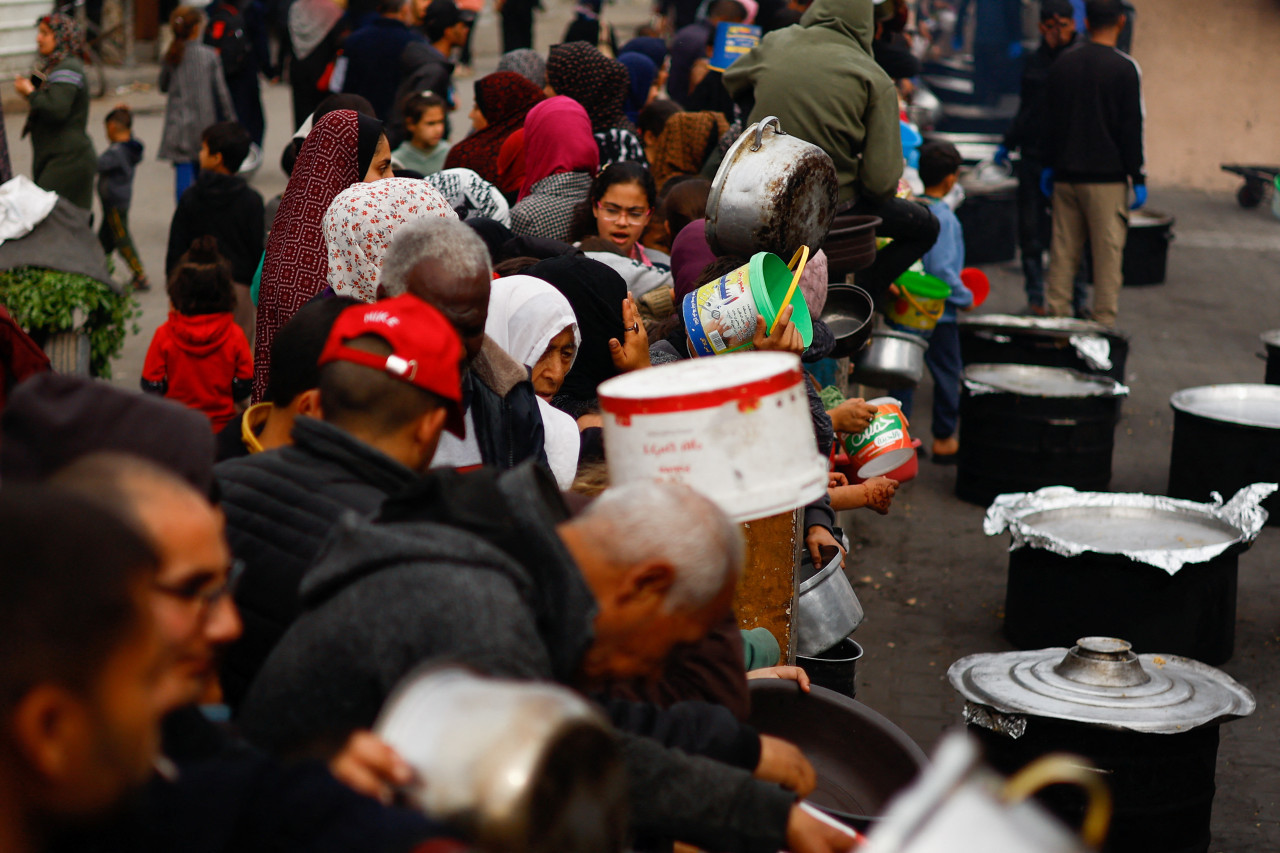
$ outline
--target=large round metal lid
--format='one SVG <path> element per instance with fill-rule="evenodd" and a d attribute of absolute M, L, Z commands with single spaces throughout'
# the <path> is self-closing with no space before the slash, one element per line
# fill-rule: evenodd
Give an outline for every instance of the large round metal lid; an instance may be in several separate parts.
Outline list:
<path fill-rule="evenodd" d="M 1172 734 L 1249 715 L 1257 705 L 1251 692 L 1220 670 L 1191 659 L 1172 655 L 1132 653 L 1130 644 L 1117 638 L 1088 637 L 1079 639 L 1075 647 L 969 655 L 953 663 L 947 673 L 952 686 L 968 701 L 1008 714 L 1028 715 L 1139 732 Z"/>
<path fill-rule="evenodd" d="M 987 390 L 991 392 L 1003 392 L 1026 396 L 1053 398 L 1079 398 L 1103 396 L 1119 396 L 1127 393 L 1127 389 L 1109 378 L 1090 375 L 1063 368 L 1032 365 L 1008 364 L 975 364 L 964 368 L 964 380 L 971 390 Z"/>
<path fill-rule="evenodd" d="M 1178 391 L 1171 396 L 1170 405 L 1174 410 L 1225 423 L 1264 428 L 1280 428 L 1280 386 L 1261 384 L 1226 384 L 1195 387 Z"/>
<path fill-rule="evenodd" d="M 1063 317 L 1044 317 L 995 314 L 973 314 L 960 317 L 958 323 L 964 327 L 974 327 L 1013 331 L 1052 334 L 1094 334 L 1112 337 L 1123 337 L 1122 333 L 1096 322 Z"/>

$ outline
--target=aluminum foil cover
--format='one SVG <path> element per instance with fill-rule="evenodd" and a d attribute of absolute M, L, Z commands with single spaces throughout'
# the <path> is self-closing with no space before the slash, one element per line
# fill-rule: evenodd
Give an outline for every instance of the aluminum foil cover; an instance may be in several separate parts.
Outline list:
<path fill-rule="evenodd" d="M 1103 376 L 1087 374 L 1066 368 L 998 363 L 968 365 L 963 374 L 963 384 L 969 394 L 975 396 L 986 394 L 1011 394 L 1057 398 L 1117 397 L 1129 396 L 1130 390 L 1127 386 Z M 1100 339 L 1107 347 L 1109 353 L 1109 343 L 1104 339 Z"/>
<path fill-rule="evenodd" d="M 1162 496 L 1130 493 L 1081 492 L 1065 486 L 1046 487 L 1035 492 L 999 495 L 989 508 L 984 521 L 984 532 L 990 537 L 1009 530 L 1012 538 L 1010 551 L 1025 547 L 1038 548 L 1069 557 L 1091 552 L 1115 554 L 1162 569 L 1173 575 L 1185 565 L 1207 562 L 1235 545 L 1252 543 L 1265 524 L 1269 513 L 1260 504 L 1280 487 L 1274 483 L 1256 483 L 1241 489 L 1225 504 L 1217 492 L 1212 493 L 1213 503 L 1201 503 Z M 1226 525 L 1238 532 L 1236 536 L 1221 536 L 1204 544 L 1182 543 L 1178 547 L 1158 548 L 1099 547 L 1065 538 L 1034 523 L 1031 517 L 1055 510 L 1071 510 L 1084 508 L 1126 508 L 1157 515 L 1181 516 L 1194 524 L 1197 518 Z"/>
<path fill-rule="evenodd" d="M 966 700 L 963 711 L 963 716 L 966 723 L 979 726 L 1014 739 L 1020 738 L 1025 733 L 1027 725 L 1027 719 L 1026 715 L 1001 713 L 989 707 Z"/>
<path fill-rule="evenodd" d="M 1104 371 L 1110 370 L 1113 364 L 1110 358 L 1110 341 L 1105 337 L 1098 335 L 1075 334 L 1068 337 L 1069 342 L 1081 358 L 1094 369 Z"/>

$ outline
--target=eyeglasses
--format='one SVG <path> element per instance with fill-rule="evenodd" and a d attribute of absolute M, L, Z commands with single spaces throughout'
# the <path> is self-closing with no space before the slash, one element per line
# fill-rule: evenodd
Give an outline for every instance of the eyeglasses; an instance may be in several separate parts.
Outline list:
<path fill-rule="evenodd" d="M 612 221 L 620 219 L 625 214 L 629 220 L 639 220 L 648 217 L 652 210 L 648 208 L 623 208 L 614 204 L 597 202 L 596 207 L 602 218 Z"/>
<path fill-rule="evenodd" d="M 222 599 L 233 595 L 245 570 L 245 563 L 240 560 L 234 560 L 229 568 L 226 579 L 217 585 L 203 587 L 187 584 L 174 586 L 155 582 L 154 586 L 157 591 L 189 603 L 196 603 L 204 616 Z"/>

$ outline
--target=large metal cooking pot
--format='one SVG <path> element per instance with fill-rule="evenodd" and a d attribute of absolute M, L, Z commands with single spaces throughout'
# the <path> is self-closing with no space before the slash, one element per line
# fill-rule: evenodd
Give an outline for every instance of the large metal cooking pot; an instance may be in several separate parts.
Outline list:
<path fill-rule="evenodd" d="M 770 116 L 747 128 L 727 153 L 716 174 L 707 202 L 705 232 L 709 245 L 716 254 L 748 257 L 763 250 L 789 259 L 802 245 L 821 247 L 833 220 L 838 196 L 838 179 L 833 161 L 821 148 L 784 132 L 777 118 Z"/>
<path fill-rule="evenodd" d="M 796 745 L 813 764 L 818 784 L 807 801 L 855 828 L 864 829 L 879 816 L 891 797 L 912 782 L 928 764 L 923 751 L 899 727 L 858 701 L 814 684 L 805 694 L 793 680 L 759 679 L 748 682 L 751 695 L 750 725 L 760 732 L 785 739 Z"/>
<path fill-rule="evenodd" d="M 1265 354 L 1259 354 L 1259 358 L 1266 360 L 1265 383 L 1269 385 L 1280 385 L 1280 330 L 1271 330 L 1260 335 L 1260 339 L 1266 349 Z"/>
<path fill-rule="evenodd" d="M 550 684 L 485 679 L 457 667 L 418 671 L 403 680 L 384 706 L 374 730 L 412 766 L 421 780 L 407 792 L 411 803 L 431 817 L 451 826 L 488 849 L 525 853 L 622 851 L 626 832 L 626 781 L 616 745 L 605 720 L 585 701 L 569 690 Z"/>
<path fill-rule="evenodd" d="M 1071 318 L 1031 317 L 996 314 L 969 314 L 959 318 L 961 353 L 965 364 L 988 363 L 1004 363 L 1061 367 L 1105 376 L 1123 382 L 1129 344 L 1125 334 L 1098 323 Z"/>
<path fill-rule="evenodd" d="M 998 497 L 988 511 L 983 530 L 989 535 L 1012 534 L 1003 631 L 1014 645 L 1023 649 L 1063 645 L 1082 635 L 1125 636 L 1140 644 L 1216 664 L 1231 658 L 1235 633 L 1238 559 L 1261 530 L 1267 513 L 1259 503 L 1276 488 L 1273 484 L 1257 484 L 1241 491 L 1228 504 L 1205 504 L 1151 495 L 1076 491 L 1060 487 Z"/>
<path fill-rule="evenodd" d="M 1225 495 L 1254 482 L 1280 482 L 1280 387 L 1266 384 L 1229 384 L 1205 386 L 1180 390 L 1171 396 L 1170 404 L 1174 412 L 1174 427 L 1170 463 L 1168 493 L 1173 496 L 1198 501 L 1208 500 L 1213 490 Z M 1262 504 L 1271 513 L 1267 524 L 1280 525 L 1280 497 L 1273 496 Z"/>
<path fill-rule="evenodd" d="M 877 329 L 872 334 L 870 344 L 858 354 L 855 363 L 854 379 L 860 384 L 878 388 L 893 389 L 915 387 L 921 380 L 924 370 L 924 354 L 928 345 L 927 341 L 919 336 L 885 329 Z"/>
<path fill-rule="evenodd" d="M 798 655 L 815 656 L 837 645 L 858 627 L 864 616 L 864 611 L 841 565 L 843 555 L 837 548 L 835 553 L 824 566 L 817 568 L 807 554 L 801 561 L 798 595 L 798 613 L 796 623 L 796 651 Z"/>
<path fill-rule="evenodd" d="M 1130 213 L 1127 231 L 1127 237 L 1122 260 L 1122 273 L 1124 286 L 1162 284 L 1166 281 L 1167 258 L 1170 242 L 1175 238 L 1172 229 L 1175 222 L 1174 217 L 1144 208 Z"/>
<path fill-rule="evenodd" d="M 1091 636 L 1079 639 L 1074 647 L 972 655 L 956 661 L 947 672 L 952 686 L 966 701 L 964 716 L 996 769 L 1007 773 L 1048 753 L 1064 750 L 1081 755 L 1102 771 L 1114 797 L 1114 815 L 1104 849 L 1108 853 L 1204 853 L 1208 850 L 1219 724 L 1251 714 L 1257 706 L 1252 694 L 1226 674 L 1200 662 L 1168 653 L 1134 655 L 1128 642 L 1110 637 Z M 1078 823 L 1078 799 L 1067 800 L 1046 791 L 1045 802 L 1069 823 Z"/>

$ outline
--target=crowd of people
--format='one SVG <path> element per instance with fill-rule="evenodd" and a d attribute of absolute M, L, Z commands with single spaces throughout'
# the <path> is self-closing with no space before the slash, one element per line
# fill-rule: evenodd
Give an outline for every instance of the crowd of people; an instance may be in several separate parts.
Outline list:
<path fill-rule="evenodd" d="M 663 7 L 671 37 L 649 29 L 622 44 L 589 1 L 546 56 L 529 48 L 527 0 L 500 3 L 506 52 L 494 73 L 477 79 L 469 133 L 457 126 L 453 55 L 467 50 L 476 12 L 450 0 L 380 0 L 371 8 L 295 0 L 288 22 L 296 133 L 280 159 L 290 178 L 281 197 L 264 201 L 241 174 L 262 138 L 252 35 L 236 49 L 237 8 L 174 9 L 161 86 L 169 93 L 159 156 L 173 162 L 177 197 L 163 277 L 171 310 L 147 349 L 140 396 L 67 375 L 37 374 L 11 392 L 0 423 L 0 528 L 9 543 L 0 577 L 0 848 L 7 850 L 455 850 L 474 840 L 401 806 L 415 771 L 370 730 L 395 686 L 425 662 L 459 662 L 485 675 L 558 684 L 590 698 L 611 724 L 628 781 L 628 845 L 660 850 L 674 842 L 749 853 L 847 850 L 849 838 L 797 806 L 815 785 L 815 770 L 796 747 L 747 726 L 749 677 L 808 678 L 780 661 L 776 639 L 739 631 L 731 604 L 744 561 L 742 535 L 719 507 L 690 488 L 668 483 L 609 484 L 597 387 L 614 376 L 695 357 L 681 308 L 689 294 L 747 262 L 712 250 L 704 227 L 712 176 L 742 129 L 768 114 L 833 156 L 841 213 L 877 215 L 890 243 L 855 281 L 879 301 L 916 262 L 953 288 L 929 361 L 940 390 L 959 391 L 955 315 L 973 300 L 959 277 L 964 241 L 946 199 L 961 169 L 955 146 L 935 142 L 919 151 L 920 200 L 904 189 L 901 86 L 892 72 L 899 2 L 712 0 L 701 17 L 687 1 Z M 36 182 L 87 209 L 98 172 L 103 247 L 126 258 L 137 289 L 149 286 L 127 228 L 134 168 L 142 155 L 127 108 L 106 116 L 110 148 L 98 159 L 89 140 L 80 36 L 69 18 L 52 14 L 39 23 L 44 79 L 17 84 L 30 101 Z M 771 329 L 758 317 L 752 347 L 795 354 L 813 375 L 829 375 L 835 338 L 820 319 L 828 285 L 826 256 L 817 250 L 798 283 L 815 328 L 807 346 L 788 306 Z M 834 513 L 862 507 L 888 513 L 898 483 L 883 476 L 852 485 L 838 475 L 802 514 L 807 557 L 845 551 Z M 807 381 L 813 431 L 795 438 L 829 457 L 842 435 L 865 431 L 877 408 Z M 753 21 L 766 31 L 758 47 L 723 72 L 709 66 L 716 24 Z M 934 454 L 953 456 L 956 394 L 935 393 Z M 1086 221 L 1101 204 L 1086 169 L 1061 168 L 1055 193 L 1076 192 Z M 1057 311 L 1063 273 L 1054 272 L 1049 303 Z"/>

